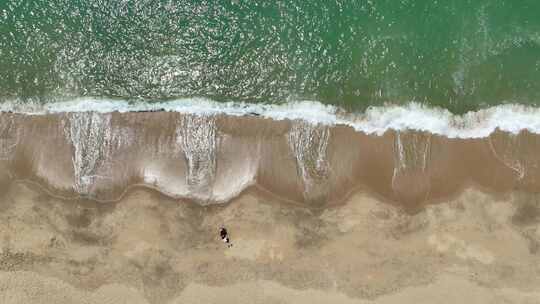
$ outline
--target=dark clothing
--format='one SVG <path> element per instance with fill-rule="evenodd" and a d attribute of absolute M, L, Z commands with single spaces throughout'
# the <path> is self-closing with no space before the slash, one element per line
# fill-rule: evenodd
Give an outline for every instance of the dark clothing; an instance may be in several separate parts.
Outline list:
<path fill-rule="evenodd" d="M 221 228 L 220 231 L 220 236 L 224 243 L 226 243 L 229 248 L 233 245 L 230 242 L 229 236 L 227 230 L 225 228 Z"/>
<path fill-rule="evenodd" d="M 220 235 L 222 239 L 223 239 L 227 238 L 228 234 L 226 229 L 225 228 L 221 228 L 220 231 Z"/>

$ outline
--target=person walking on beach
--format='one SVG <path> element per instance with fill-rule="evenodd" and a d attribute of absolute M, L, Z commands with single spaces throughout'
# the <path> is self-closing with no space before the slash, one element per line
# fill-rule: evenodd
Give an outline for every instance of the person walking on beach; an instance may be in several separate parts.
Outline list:
<path fill-rule="evenodd" d="M 232 247 L 232 243 L 230 241 L 229 236 L 227 230 L 223 227 L 221 227 L 220 230 L 220 236 L 223 242 L 226 243 L 228 248 Z"/>

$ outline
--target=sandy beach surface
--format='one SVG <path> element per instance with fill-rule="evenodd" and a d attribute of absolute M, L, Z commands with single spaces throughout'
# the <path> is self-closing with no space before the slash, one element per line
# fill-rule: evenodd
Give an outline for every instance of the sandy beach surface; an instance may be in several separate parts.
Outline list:
<path fill-rule="evenodd" d="M 473 189 L 467 189 L 455 197 L 414 214 L 362 192 L 354 194 L 343 205 L 331 208 L 315 209 L 285 204 L 253 190 L 245 193 L 227 204 L 202 207 L 196 204 L 168 198 L 149 189 L 133 189 L 118 203 L 99 203 L 81 200 L 61 200 L 51 196 L 32 184 L 17 182 L 10 185 L 0 199 L 0 303 L 164 303 L 168 304 L 203 303 L 487 303 L 540 303 L 540 204 L 538 195 L 517 192 L 496 196 Z M 233 248 L 227 248 L 219 239 L 218 228 L 223 224 L 230 232 Z"/>

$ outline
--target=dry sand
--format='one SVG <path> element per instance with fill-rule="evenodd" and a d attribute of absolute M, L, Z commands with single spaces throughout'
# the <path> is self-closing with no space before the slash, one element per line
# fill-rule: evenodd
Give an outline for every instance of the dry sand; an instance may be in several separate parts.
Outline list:
<path fill-rule="evenodd" d="M 62 201 L 29 184 L 13 182 L 0 198 L 0 303 L 131 303 L 311 303 L 368 303 L 372 304 L 409 303 L 540 303 L 540 199 L 537 195 L 515 192 L 499 198 L 470 188 L 451 200 L 427 207 L 413 215 L 394 205 L 384 203 L 365 193 L 357 193 L 341 206 L 315 210 L 277 202 L 251 190 L 226 205 L 202 207 L 195 204 L 167 198 L 153 191 L 138 189 L 131 191 L 118 203 L 97 203 L 89 201 Z M 234 246 L 228 249 L 218 238 L 218 227 L 223 224 L 230 232 Z"/>

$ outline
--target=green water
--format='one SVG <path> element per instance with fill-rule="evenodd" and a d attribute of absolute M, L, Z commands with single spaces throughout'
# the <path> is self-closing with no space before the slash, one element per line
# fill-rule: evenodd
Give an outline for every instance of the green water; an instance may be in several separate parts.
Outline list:
<path fill-rule="evenodd" d="M 540 106 L 540 0 L 528 0 L 364 1 L 306 0 L 239 1 L 137 1 L 0 0 L 0 100 L 38 101 L 46 102 L 83 96 L 153 101 L 187 97 L 207 97 L 215 100 L 274 103 L 303 99 L 315 100 L 357 110 L 373 105 L 415 101 L 446 108 L 456 113 L 508 102 Z"/>

